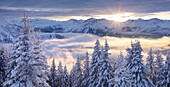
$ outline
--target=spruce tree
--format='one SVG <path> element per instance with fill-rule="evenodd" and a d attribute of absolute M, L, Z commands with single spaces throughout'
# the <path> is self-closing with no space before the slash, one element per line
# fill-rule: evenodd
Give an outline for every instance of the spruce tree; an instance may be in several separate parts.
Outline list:
<path fill-rule="evenodd" d="M 31 34 L 30 38 L 32 47 L 31 45 L 32 49 L 31 47 L 31 57 L 35 59 L 34 60 L 37 64 L 36 68 L 37 66 L 38 68 L 36 69 L 40 69 L 36 71 L 39 71 L 37 72 L 41 71 L 42 77 L 45 78 L 49 76 L 49 70 L 48 69 L 49 67 L 47 63 L 47 59 L 42 53 L 42 48 L 41 44 L 42 42 L 40 36 L 40 31 L 37 32 L 39 33 L 35 33 L 34 31 L 34 27 L 33 29 L 32 27 L 30 32 Z M 46 79 L 46 81 L 47 83 L 49 79 Z"/>
<path fill-rule="evenodd" d="M 163 85 L 162 81 L 164 77 L 163 71 L 164 69 L 163 58 L 160 50 L 158 50 L 156 56 L 155 68 L 156 70 L 156 86 L 158 87 L 162 87 L 164 84 Z"/>
<path fill-rule="evenodd" d="M 147 76 L 148 72 L 146 66 L 142 63 L 143 59 L 142 61 L 143 54 L 142 56 L 141 53 L 143 50 L 141 47 L 140 42 L 138 41 L 134 42 L 136 43 L 131 43 L 131 48 L 127 48 L 126 51 L 127 49 L 128 54 L 125 59 L 126 59 L 127 63 L 127 65 L 126 63 L 128 69 L 132 75 L 132 86 L 135 87 L 154 87 L 153 83 L 151 82 Z"/>
<path fill-rule="evenodd" d="M 119 58 L 118 56 L 120 63 L 120 64 L 124 61 L 124 57 L 122 52 L 120 50 Z"/>
<path fill-rule="evenodd" d="M 89 82 L 89 86 L 87 87 L 95 87 L 97 85 L 98 81 L 98 67 L 99 69 L 98 64 L 99 64 L 98 61 L 99 60 L 101 55 L 100 46 L 99 40 L 97 40 L 95 44 L 94 50 L 92 56 L 90 66 L 90 71 Z"/>
<path fill-rule="evenodd" d="M 46 75 L 49 75 L 49 69 L 48 71 L 49 65 L 47 63 L 47 57 L 45 57 L 42 53 L 43 49 L 42 51 L 42 44 L 41 46 L 42 40 L 41 42 L 40 32 L 41 34 L 40 29 L 37 34 L 36 32 L 35 34 L 34 29 L 32 29 L 32 38 L 31 36 L 32 40 L 31 38 L 32 42 L 32 57 L 35 58 L 36 61 L 42 64 L 39 66 L 41 66 L 40 69 L 42 69 Z"/>
<path fill-rule="evenodd" d="M 27 17 L 24 17 L 24 22 L 25 26 L 23 27 L 21 35 L 18 37 L 16 43 L 13 44 L 13 50 L 12 55 L 8 64 L 10 71 L 10 73 L 8 75 L 8 82 L 7 80 L 4 84 L 5 87 L 39 87 L 50 87 L 47 83 L 48 78 L 46 74 L 43 74 L 46 72 L 41 68 L 44 68 L 40 66 L 45 64 L 42 63 L 44 62 L 36 62 L 39 61 L 43 61 L 39 59 L 38 59 L 33 56 L 32 55 L 32 43 L 30 37 L 31 36 L 30 33 L 31 28 L 29 24 L 29 20 L 27 20 Z"/>
<path fill-rule="evenodd" d="M 163 79 L 159 81 L 162 85 L 158 85 L 164 87 L 170 87 L 170 55 L 168 51 L 167 56 L 165 61 L 165 65 L 163 69 Z"/>
<path fill-rule="evenodd" d="M 73 87 L 80 87 L 82 83 L 82 72 L 80 59 L 78 56 L 77 61 L 74 67 L 75 72 L 73 73 L 75 74 L 74 78 Z"/>
<path fill-rule="evenodd" d="M 164 70 L 165 68 L 164 75 L 164 86 L 166 87 L 170 87 L 170 52 L 168 52 L 167 55 L 165 63 L 165 67 Z"/>
<path fill-rule="evenodd" d="M 19 36 L 18 35 L 20 34 L 17 34 L 16 38 L 17 37 L 13 42 L 12 49 L 11 56 L 8 57 L 8 68 L 6 76 L 7 76 L 7 77 L 3 85 L 5 87 L 9 87 L 10 85 L 8 84 L 12 84 L 12 80 L 11 82 L 9 82 L 11 78 L 11 70 L 15 68 L 13 67 L 16 66 L 16 62 L 15 61 L 18 56 L 16 56 L 17 52 L 18 51 L 16 51 L 19 46 Z M 10 62 L 11 62 L 11 63 L 10 64 Z"/>
<path fill-rule="evenodd" d="M 0 87 L 3 87 L 3 83 L 4 83 L 7 77 L 6 74 L 8 73 L 6 73 L 8 68 L 7 67 L 7 61 L 8 57 L 6 52 L 8 52 L 4 50 L 6 49 L 2 47 L 1 49 L 0 47 Z"/>
<path fill-rule="evenodd" d="M 110 79 L 114 76 L 112 76 L 112 71 L 113 67 L 111 65 L 109 61 L 110 61 L 110 58 L 108 56 L 108 51 L 107 53 L 108 49 L 106 47 L 104 51 L 103 47 L 102 46 L 101 52 L 101 56 L 99 61 L 98 59 L 99 65 L 99 67 L 98 74 L 99 72 L 98 77 L 99 79 L 97 83 L 96 87 L 109 87 L 109 83 Z"/>
<path fill-rule="evenodd" d="M 84 63 L 84 68 L 82 80 L 82 84 L 81 87 L 88 87 L 89 73 L 89 59 L 88 52 L 86 52 L 86 59 Z"/>
<path fill-rule="evenodd" d="M 108 44 L 108 42 L 109 41 L 105 40 L 105 44 L 104 49 L 105 54 L 103 54 L 107 57 L 112 54 L 108 53 L 108 52 L 110 49 L 110 48 Z"/>
<path fill-rule="evenodd" d="M 68 74 L 66 65 L 65 64 L 64 71 L 63 82 L 62 87 L 70 87 L 69 75 Z"/>
<path fill-rule="evenodd" d="M 155 73 L 154 68 L 155 70 L 154 63 L 155 63 L 154 60 L 154 56 L 152 51 L 152 47 L 148 53 L 148 56 L 146 60 L 146 65 L 149 72 L 149 79 L 155 84 L 156 80 L 155 76 L 156 78 Z"/>
<path fill-rule="evenodd" d="M 49 79 L 49 83 L 51 87 L 56 87 L 57 83 L 57 72 L 55 62 L 55 60 L 53 58 L 52 65 L 50 71 Z"/>
<path fill-rule="evenodd" d="M 124 57 L 121 51 L 120 50 L 120 54 L 119 54 L 117 59 L 114 65 L 114 70 L 116 70 L 120 65 L 124 59 Z"/>
<path fill-rule="evenodd" d="M 74 63 L 70 72 L 70 79 L 69 77 L 70 83 L 70 87 L 73 87 L 74 83 L 76 79 L 75 80 L 75 76 L 76 68 L 75 70 L 75 65 Z"/>
<path fill-rule="evenodd" d="M 122 58 L 120 57 L 119 61 L 118 59 L 119 63 L 119 64 L 117 68 L 114 73 L 114 77 L 115 78 L 111 79 L 110 86 L 113 87 L 111 86 L 118 87 L 131 87 L 132 82 L 131 79 L 131 75 L 129 71 L 125 65 L 125 63 L 124 59 L 120 59 Z M 120 55 L 121 57 L 122 55 L 123 56 L 121 52 Z"/>
<path fill-rule="evenodd" d="M 57 72 L 57 87 L 61 87 L 63 82 L 63 68 L 61 60 L 60 62 L 59 60 L 59 64 Z"/>

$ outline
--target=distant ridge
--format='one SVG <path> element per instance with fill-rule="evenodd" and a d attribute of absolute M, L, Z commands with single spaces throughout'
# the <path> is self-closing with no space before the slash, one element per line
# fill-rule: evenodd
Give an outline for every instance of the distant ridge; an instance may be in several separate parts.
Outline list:
<path fill-rule="evenodd" d="M 47 33 L 88 33 L 97 35 L 102 36 L 107 36 L 126 37 L 133 37 L 158 38 L 164 36 L 170 36 L 170 20 L 162 20 L 155 18 L 148 20 L 139 19 L 135 20 L 129 20 L 125 22 L 122 22 L 118 23 L 110 20 L 90 18 L 86 20 L 81 20 L 71 19 L 67 21 L 57 21 L 45 19 L 30 19 L 30 24 L 35 27 L 35 30 L 41 29 L 42 32 Z M 0 37 L 1 35 L 0 41 L 3 39 L 10 39 L 14 38 L 19 31 L 21 25 L 22 26 L 23 25 L 23 21 L 21 20 L 14 20 L 8 21 L 5 19 L 0 17 Z"/>

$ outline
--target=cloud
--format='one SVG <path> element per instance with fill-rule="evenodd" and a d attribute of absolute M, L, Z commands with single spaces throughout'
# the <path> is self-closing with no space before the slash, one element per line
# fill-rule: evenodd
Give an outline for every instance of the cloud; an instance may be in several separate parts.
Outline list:
<path fill-rule="evenodd" d="M 126 11 L 146 12 L 150 12 L 165 11 L 169 11 L 170 5 L 169 6 L 170 2 L 169 0 L 1 0 L 0 2 L 0 6 L 2 7 L 6 7 L 23 8 L 31 8 L 42 9 L 40 8 L 53 9 L 86 9 L 86 10 L 88 9 L 105 10 L 110 9 L 115 10 L 120 9 Z"/>
<path fill-rule="evenodd" d="M 3 16 L 11 17 L 9 16 L 18 17 L 22 17 L 24 13 L 25 13 L 31 17 L 43 17 L 58 16 L 81 16 L 79 15 L 86 16 L 90 16 L 86 13 L 90 13 L 90 11 L 88 10 L 59 10 L 53 11 L 39 10 L 34 10 L 26 9 L 28 10 L 23 9 L 25 10 L 21 9 L 17 9 L 13 10 L 9 9 L 0 9 L 0 16 L 1 16 L 5 17 Z"/>
<path fill-rule="evenodd" d="M 138 16 L 147 14 L 159 12 L 170 11 L 170 1 L 168 0 L 0 0 L 0 16 L 3 17 L 22 17 L 24 13 L 25 13 L 32 17 L 56 17 L 54 18 L 64 17 L 71 18 L 67 16 L 79 16 L 90 17 L 94 17 L 97 15 L 110 15 L 115 13 L 128 12 L 138 14 Z"/>

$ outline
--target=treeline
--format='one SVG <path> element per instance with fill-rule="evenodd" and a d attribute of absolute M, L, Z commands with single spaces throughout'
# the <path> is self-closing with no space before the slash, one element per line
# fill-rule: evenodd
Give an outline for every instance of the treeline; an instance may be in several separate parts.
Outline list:
<path fill-rule="evenodd" d="M 140 44 L 140 41 L 136 41 L 131 43 L 131 48 L 126 48 L 127 54 L 125 57 L 120 53 L 118 60 L 111 64 L 111 60 L 109 57 L 110 53 L 108 52 L 110 49 L 107 40 L 105 40 L 105 45 L 101 46 L 98 39 L 95 44 L 93 53 L 90 59 L 87 51 L 86 56 L 84 63 L 82 64 L 79 56 L 76 61 L 69 74 L 65 65 L 64 69 L 60 61 L 57 70 L 54 58 L 50 70 L 47 64 L 47 59 L 42 53 L 41 44 L 40 46 L 41 41 L 39 35 L 39 33 L 35 33 L 32 27 L 30 27 L 29 22 L 25 16 L 24 19 L 24 23 L 25 25 L 22 30 L 21 33 L 13 44 L 12 48 L 12 52 L 10 53 L 4 48 L 0 48 L 0 87 L 170 87 L 170 56 L 168 52 L 165 60 L 161 55 L 161 51 L 158 50 L 156 53 L 156 57 L 153 53 L 152 49 L 148 52 L 148 56 L 146 61 L 146 65 L 142 62 L 145 62 L 142 60 L 143 56 L 141 53 L 143 50 Z"/>

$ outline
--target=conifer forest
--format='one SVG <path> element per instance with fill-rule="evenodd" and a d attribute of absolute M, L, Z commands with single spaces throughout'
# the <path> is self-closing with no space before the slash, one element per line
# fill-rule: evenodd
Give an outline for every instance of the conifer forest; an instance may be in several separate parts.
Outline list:
<path fill-rule="evenodd" d="M 43 45 L 41 45 L 42 41 L 40 35 L 41 31 L 36 31 L 35 33 L 34 26 L 30 26 L 30 22 L 26 16 L 25 16 L 23 21 L 23 25 L 12 44 L 11 49 L 13 50 L 9 51 L 5 46 L 1 46 L 0 51 L 0 87 L 170 87 L 170 51 L 164 54 L 159 50 L 153 53 L 152 47 L 148 52 L 146 60 L 144 62 L 142 51 L 143 53 L 143 49 L 139 39 L 131 42 L 129 47 L 127 47 L 126 51 L 126 55 L 123 55 L 121 51 L 120 52 L 117 60 L 113 61 L 111 57 L 110 58 L 111 53 L 109 52 L 110 48 L 108 42 L 109 42 L 106 38 L 103 46 L 100 41 L 101 40 L 96 39 L 95 45 L 93 48 L 93 53 L 89 54 L 88 52 L 84 53 L 85 57 L 83 61 L 81 57 L 77 57 L 75 62 L 69 72 L 66 65 L 64 65 L 60 60 L 59 65 L 55 63 L 56 58 L 52 58 L 52 64 L 48 65 L 47 61 L 47 57 L 42 53 L 42 49 Z M 165 57 L 161 56 L 165 54 Z"/>

